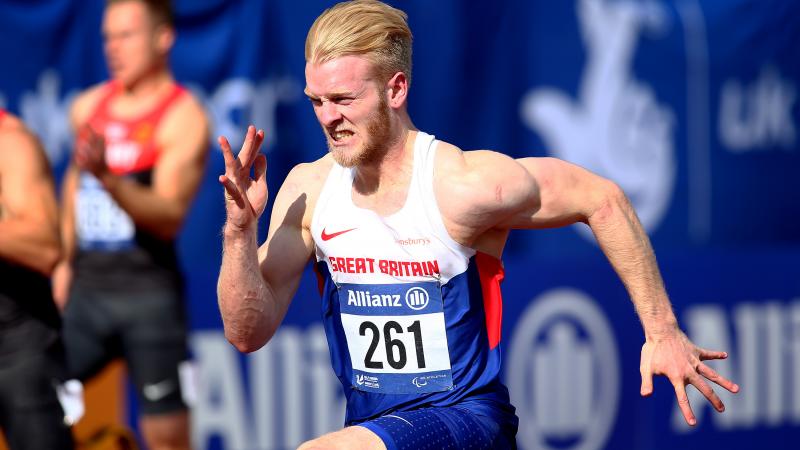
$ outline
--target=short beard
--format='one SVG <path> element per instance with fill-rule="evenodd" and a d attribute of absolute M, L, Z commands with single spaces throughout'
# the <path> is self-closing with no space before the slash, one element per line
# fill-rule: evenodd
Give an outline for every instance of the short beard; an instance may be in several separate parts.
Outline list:
<path fill-rule="evenodd" d="M 379 161 L 383 156 L 384 151 L 391 142 L 391 127 L 388 103 L 383 95 L 379 95 L 379 103 L 377 111 L 369 116 L 366 128 L 366 133 L 361 151 L 357 153 L 351 153 L 346 156 L 332 145 L 329 136 L 327 140 L 329 150 L 335 160 L 340 166 L 350 168 L 366 164 L 368 165 Z"/>

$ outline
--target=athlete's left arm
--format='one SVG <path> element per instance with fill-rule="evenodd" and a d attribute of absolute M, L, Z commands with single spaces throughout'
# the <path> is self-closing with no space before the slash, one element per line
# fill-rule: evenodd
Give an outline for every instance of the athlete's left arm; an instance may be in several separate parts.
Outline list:
<path fill-rule="evenodd" d="M 20 125 L 19 127 L 0 129 L 0 259 L 30 268 L 47 276 L 51 273 L 60 256 L 60 245 L 57 208 L 53 180 L 47 158 L 37 139 Z"/>
<path fill-rule="evenodd" d="M 151 186 L 145 186 L 125 177 L 114 175 L 105 168 L 105 162 L 93 164 L 100 173 L 95 173 L 113 198 L 137 225 L 164 239 L 173 239 L 179 232 L 192 201 L 201 183 L 208 157 L 209 126 L 205 111 L 194 98 L 187 94 L 170 108 L 158 128 L 156 140 L 162 152 L 153 170 Z M 102 146 L 101 142 L 87 145 Z"/>
<path fill-rule="evenodd" d="M 679 328 L 664 286 L 650 242 L 630 202 L 622 190 L 613 182 L 567 162 L 553 158 L 526 158 L 515 160 L 502 156 L 495 156 L 491 164 L 484 162 L 479 170 L 486 171 L 488 167 L 495 175 L 488 176 L 494 185 L 492 191 L 507 193 L 498 199 L 498 213 L 494 227 L 503 229 L 556 227 L 581 222 L 589 225 L 599 245 L 624 284 L 635 306 L 643 326 L 646 340 L 642 350 L 640 369 L 642 377 L 641 394 L 646 396 L 652 393 L 652 376 L 656 374 L 668 377 L 674 386 L 679 404 L 687 423 L 694 425 L 696 421 L 689 404 L 685 389 L 687 384 L 692 384 L 705 395 L 718 411 L 724 411 L 724 405 L 703 377 L 712 381 L 732 392 L 738 392 L 738 386 L 717 373 L 701 361 L 728 357 L 726 353 L 706 350 L 695 346 Z"/>

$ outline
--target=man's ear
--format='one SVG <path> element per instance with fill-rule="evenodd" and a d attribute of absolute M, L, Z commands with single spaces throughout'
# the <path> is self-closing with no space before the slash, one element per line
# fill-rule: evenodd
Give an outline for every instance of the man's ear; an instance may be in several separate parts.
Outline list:
<path fill-rule="evenodd" d="M 168 25 L 162 24 L 163 25 L 158 25 L 155 31 L 155 44 L 157 49 L 160 54 L 164 55 L 168 54 L 175 42 L 175 32 L 173 27 Z"/>
<path fill-rule="evenodd" d="M 396 109 L 402 106 L 406 103 L 408 94 L 409 82 L 407 75 L 403 72 L 396 72 L 386 83 L 388 99 L 387 104 L 391 107 Z"/>

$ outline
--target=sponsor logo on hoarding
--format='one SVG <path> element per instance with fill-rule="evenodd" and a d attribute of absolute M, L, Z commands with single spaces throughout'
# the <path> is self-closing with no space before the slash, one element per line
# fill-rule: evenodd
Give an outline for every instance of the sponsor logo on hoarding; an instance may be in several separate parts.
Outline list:
<path fill-rule="evenodd" d="M 603 448 L 615 424 L 619 403 L 620 378 L 617 345 L 609 322 L 594 300 L 582 292 L 571 289 L 555 289 L 542 294 L 528 306 L 515 328 L 508 357 L 507 381 L 520 421 L 518 441 L 522 448 L 530 450 L 598 450 Z"/>

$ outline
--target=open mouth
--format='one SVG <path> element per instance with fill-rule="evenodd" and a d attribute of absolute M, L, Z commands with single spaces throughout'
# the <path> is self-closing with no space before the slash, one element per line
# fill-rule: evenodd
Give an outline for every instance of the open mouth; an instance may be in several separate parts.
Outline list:
<path fill-rule="evenodd" d="M 349 130 L 339 130 L 335 131 L 329 132 L 329 135 L 334 142 L 339 143 L 344 143 L 349 139 L 354 136 L 355 133 Z"/>

